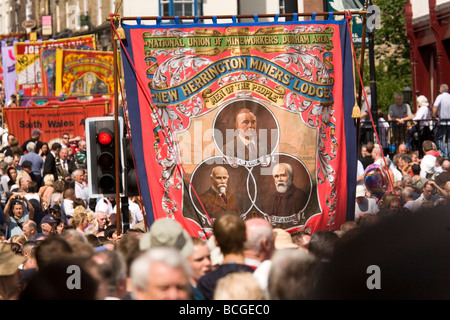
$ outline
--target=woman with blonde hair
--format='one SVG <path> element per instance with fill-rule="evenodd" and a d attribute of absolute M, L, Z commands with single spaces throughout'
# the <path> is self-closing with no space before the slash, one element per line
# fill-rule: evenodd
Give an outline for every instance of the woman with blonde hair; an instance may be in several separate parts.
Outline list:
<path fill-rule="evenodd" d="M 78 206 L 74 209 L 72 218 L 69 221 L 69 226 L 74 228 L 78 231 L 84 234 L 85 230 L 88 226 L 88 216 L 84 207 L 82 206 Z"/>
<path fill-rule="evenodd" d="M 40 187 L 39 192 L 38 192 L 41 197 L 42 201 L 42 206 L 44 211 L 48 209 L 49 208 L 50 200 L 51 196 L 55 190 L 53 186 L 54 181 L 54 177 L 53 174 L 46 174 L 43 179 L 44 185 Z"/>

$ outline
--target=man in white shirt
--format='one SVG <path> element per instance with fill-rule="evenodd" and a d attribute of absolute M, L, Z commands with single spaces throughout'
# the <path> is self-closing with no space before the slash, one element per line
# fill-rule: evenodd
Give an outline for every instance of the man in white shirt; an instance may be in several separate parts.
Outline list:
<path fill-rule="evenodd" d="M 449 157 L 449 143 L 450 139 L 448 138 L 450 134 L 450 95 L 448 92 L 448 85 L 443 83 L 440 87 L 440 94 L 436 99 L 433 105 L 433 117 L 440 122 L 438 122 L 438 126 L 434 141 L 437 145 L 438 149 L 444 157 Z"/>
<path fill-rule="evenodd" d="M 134 197 L 130 197 L 132 198 L 128 198 L 128 208 L 130 219 L 129 224 L 129 228 L 131 229 L 138 223 L 144 219 L 141 209 L 138 203 L 134 202 Z M 115 214 L 116 210 L 116 206 L 114 206 L 113 211 Z"/>
<path fill-rule="evenodd" d="M 355 221 L 356 221 L 361 217 L 365 215 L 375 215 L 379 211 L 379 207 L 375 199 L 366 197 L 366 191 L 365 186 L 361 185 L 358 185 L 356 189 L 356 193 L 355 214 Z"/>
<path fill-rule="evenodd" d="M 75 197 L 81 199 L 83 199 L 83 189 L 85 188 L 84 181 L 85 176 L 84 171 L 85 170 L 80 169 L 76 169 L 72 174 L 71 176 L 75 183 Z"/>
<path fill-rule="evenodd" d="M 94 212 L 100 211 L 105 212 L 108 217 L 110 217 L 111 214 L 115 213 L 115 209 L 113 209 L 113 206 L 111 201 L 114 200 L 114 197 L 107 197 L 103 198 L 99 198 L 96 204 Z"/>
<path fill-rule="evenodd" d="M 429 179 L 435 172 L 436 163 L 436 159 L 439 154 L 434 148 L 433 142 L 429 140 L 427 140 L 422 143 L 422 147 L 424 154 L 424 155 L 420 164 L 421 171 L 420 172 L 420 177 L 425 178 Z"/>

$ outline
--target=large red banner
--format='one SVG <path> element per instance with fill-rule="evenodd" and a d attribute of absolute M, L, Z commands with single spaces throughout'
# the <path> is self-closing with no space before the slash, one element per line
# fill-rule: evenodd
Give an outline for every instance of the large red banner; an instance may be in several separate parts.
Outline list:
<path fill-rule="evenodd" d="M 12 133 L 19 139 L 20 144 L 31 138 L 31 131 L 36 128 L 42 130 L 40 141 L 48 142 L 56 138 L 60 138 L 64 132 L 74 136 L 79 136 L 84 137 L 85 133 L 85 129 L 84 122 L 87 117 L 94 117 L 103 116 L 111 112 L 111 107 L 112 103 L 111 99 L 99 98 L 95 98 L 87 101 L 79 101 L 75 99 L 64 101 L 50 101 L 44 104 L 39 105 L 32 103 L 30 107 L 9 107 L 3 109 L 4 115 L 4 120 L 10 133 Z"/>
<path fill-rule="evenodd" d="M 239 23 L 200 25 L 125 25 L 126 37 L 123 53 L 125 80 L 133 146 L 141 191 L 149 225 L 156 219 L 167 217 L 177 219 L 192 235 L 204 237 L 211 233 L 214 220 L 226 212 L 239 215 L 243 220 L 255 217 L 263 217 L 277 227 L 290 231 L 303 230 L 311 232 L 339 227 L 354 206 L 354 194 L 356 179 L 356 127 L 351 115 L 355 103 L 351 39 L 346 21 L 327 20 L 308 22 Z"/>

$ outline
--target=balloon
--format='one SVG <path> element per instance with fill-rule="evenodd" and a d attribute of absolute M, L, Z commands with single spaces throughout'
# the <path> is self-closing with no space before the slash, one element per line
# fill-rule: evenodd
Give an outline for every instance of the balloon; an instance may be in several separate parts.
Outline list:
<path fill-rule="evenodd" d="M 365 169 L 364 182 L 367 190 L 371 192 L 373 195 L 379 199 L 382 198 L 389 188 L 389 179 L 386 170 L 381 167 L 380 165 L 376 164 L 371 164 Z"/>

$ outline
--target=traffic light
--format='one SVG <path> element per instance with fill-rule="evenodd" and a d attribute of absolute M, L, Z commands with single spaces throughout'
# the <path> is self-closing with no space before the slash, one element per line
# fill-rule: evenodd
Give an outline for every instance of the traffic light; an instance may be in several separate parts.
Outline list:
<path fill-rule="evenodd" d="M 124 159 L 122 163 L 124 163 L 122 170 L 123 174 L 124 188 L 123 186 L 124 194 L 129 197 L 134 196 L 138 196 L 139 194 L 137 174 L 134 163 L 133 156 L 130 139 L 126 137 L 122 138 L 123 154 Z"/>
<path fill-rule="evenodd" d="M 87 160 L 88 182 L 90 197 L 94 198 L 99 197 L 112 197 L 116 195 L 115 149 L 115 120 L 113 116 L 103 117 L 87 118 L 85 122 L 87 149 Z M 121 145 L 120 140 L 123 134 L 123 119 L 118 117 L 119 127 L 119 154 L 121 154 Z"/>

